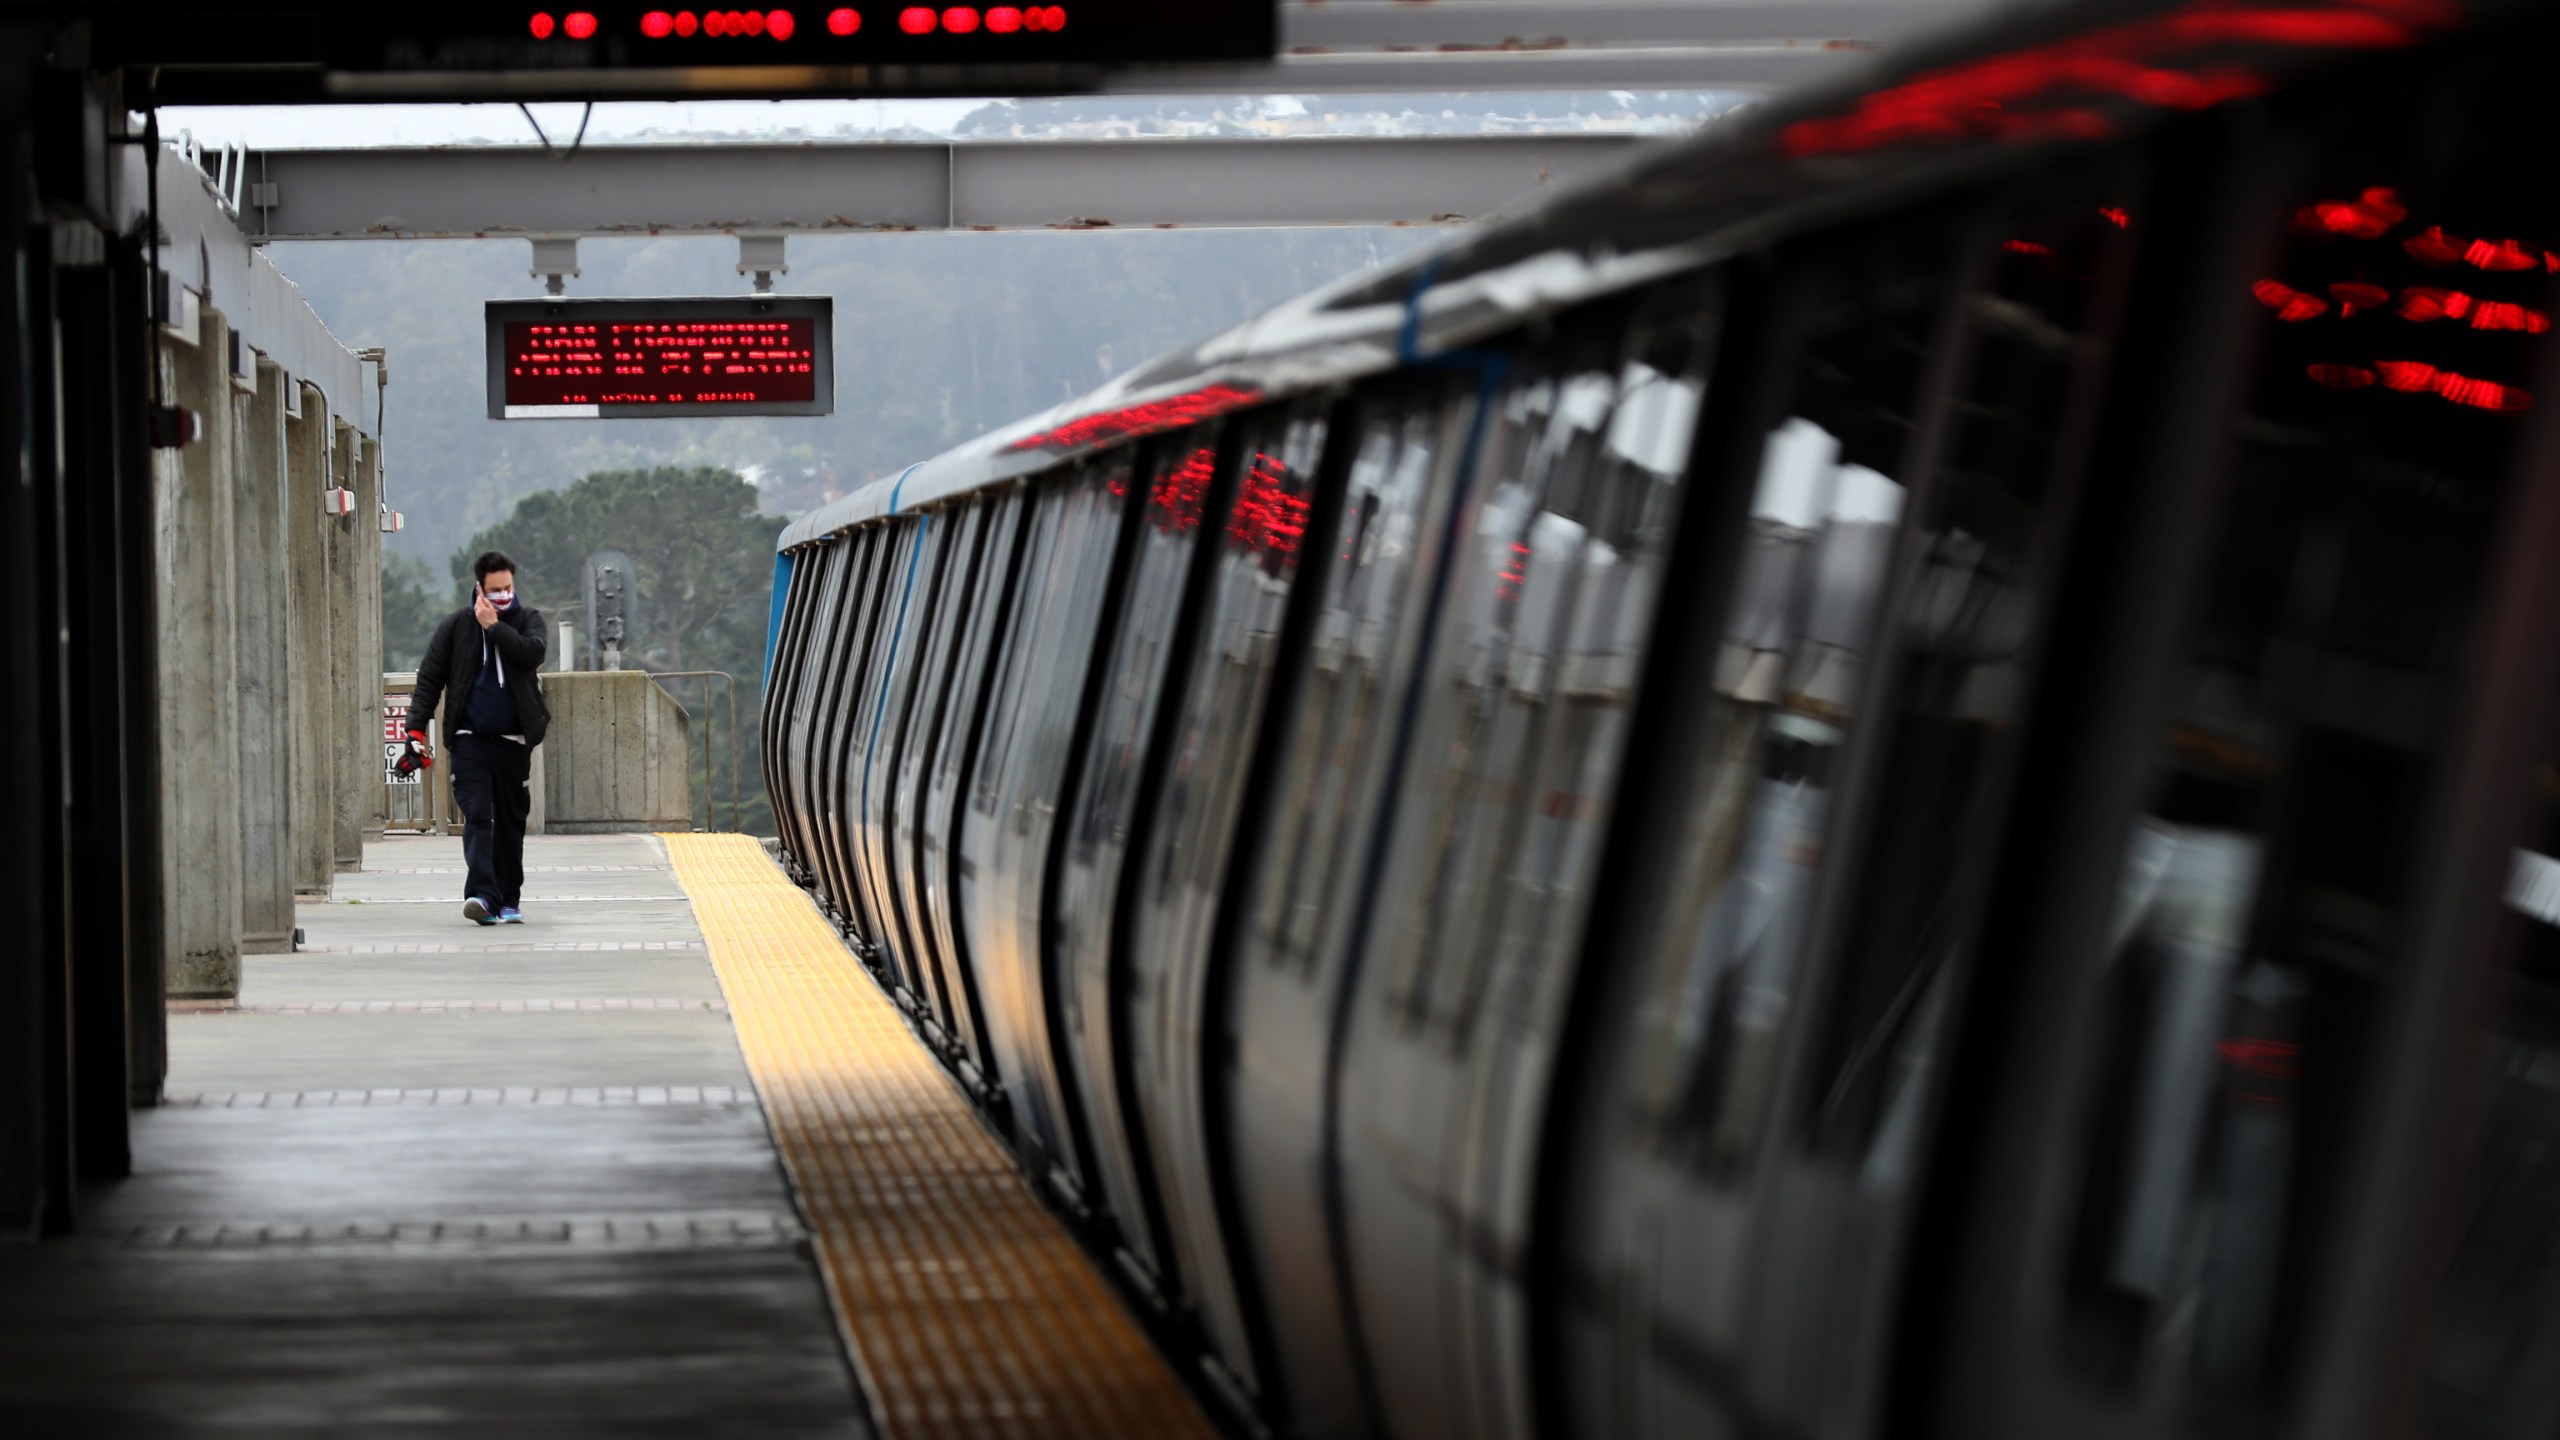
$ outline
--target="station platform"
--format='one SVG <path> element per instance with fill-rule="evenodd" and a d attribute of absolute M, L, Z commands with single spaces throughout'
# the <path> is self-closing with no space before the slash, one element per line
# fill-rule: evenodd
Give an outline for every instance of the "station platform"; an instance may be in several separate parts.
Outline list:
<path fill-rule="evenodd" d="M 1061 1437 L 1213 1434 L 1191 1398 L 803 894 L 746 836 L 540 836 L 527 841 L 526 925 L 482 928 L 461 919 L 459 841 L 395 838 L 368 846 L 366 868 L 300 909 L 302 951 L 249 958 L 237 1003 L 173 1005 L 167 1104 L 135 1117 L 135 1176 L 88 1201 L 75 1237 L 0 1254 L 0 1409 L 12 1434 L 97 1436 L 370 1435 Z"/>

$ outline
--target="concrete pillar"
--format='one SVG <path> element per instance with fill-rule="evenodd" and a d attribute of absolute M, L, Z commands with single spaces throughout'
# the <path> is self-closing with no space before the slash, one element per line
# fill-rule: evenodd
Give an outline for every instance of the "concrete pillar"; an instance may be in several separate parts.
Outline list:
<path fill-rule="evenodd" d="M 289 953 L 294 925 L 294 881 L 291 852 L 292 689 L 287 614 L 290 607 L 284 371 L 262 358 L 255 365 L 255 391 L 240 399 L 233 458 L 236 478 L 235 570 L 240 821 L 239 844 L 242 872 L 241 950 L 246 954 Z"/>
<path fill-rule="evenodd" d="M 381 446 L 376 439 L 352 432 L 350 438 L 356 454 L 356 521 L 359 552 L 357 625 L 362 674 L 368 677 L 360 699 L 369 754 L 379 757 L 383 740 L 381 701 L 385 661 L 381 623 L 383 537 L 380 527 L 383 469 Z M 376 840 L 384 835 L 388 818 L 388 791 L 381 777 L 381 763 L 375 760 L 367 783 L 361 787 L 364 837 Z"/>
<path fill-rule="evenodd" d="M 160 492 L 156 518 L 162 586 L 162 779 L 168 994 L 177 997 L 234 997 L 239 985 L 241 889 L 235 603 L 232 547 L 236 524 L 227 322 L 208 306 L 202 313 L 195 345 L 164 341 L 172 396 L 202 417 L 203 435 L 180 450 L 155 452 Z"/>
<path fill-rule="evenodd" d="M 286 419 L 287 497 L 286 526 L 291 600 L 286 624 L 291 683 L 290 849 L 293 886 L 297 894 L 324 897 L 330 894 L 334 865 L 333 819 L 336 772 L 327 736 L 333 734 L 331 534 L 337 523 L 322 515 L 323 493 L 329 486 L 329 418 L 321 391 L 297 381 L 300 415 Z"/>
<path fill-rule="evenodd" d="M 345 874 L 362 868 L 363 820 L 368 808 L 360 790 L 367 778 L 378 780 L 379 741 L 361 731 L 367 692 L 378 691 L 380 675 L 364 675 L 361 575 L 362 553 L 357 516 L 334 517 L 329 521 L 331 694 L 328 727 L 322 738 L 333 771 L 331 833 L 334 870 Z M 355 484 L 354 430 L 333 416 L 330 472 L 337 487 L 352 490 Z"/>

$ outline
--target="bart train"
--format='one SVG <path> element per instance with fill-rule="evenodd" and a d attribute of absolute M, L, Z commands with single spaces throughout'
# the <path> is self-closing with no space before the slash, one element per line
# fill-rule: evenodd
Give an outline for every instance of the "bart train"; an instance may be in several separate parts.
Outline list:
<path fill-rule="evenodd" d="M 2560 383 L 2549 326 L 2560 269 L 2560 105 L 2545 75 L 2558 33 L 2539 8 L 2420 0 L 2186 0 L 2038 7 L 1888 59 L 1854 84 L 1757 108 L 1542 207 L 1298 301 L 797 520 L 780 540 L 763 752 L 788 864 L 1239 1429 L 1313 1438 L 2560 1434 L 2560 665 Z"/>

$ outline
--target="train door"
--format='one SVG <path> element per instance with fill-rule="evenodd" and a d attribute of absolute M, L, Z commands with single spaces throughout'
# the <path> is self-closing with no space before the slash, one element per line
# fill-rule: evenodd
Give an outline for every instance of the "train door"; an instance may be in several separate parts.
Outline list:
<path fill-rule="evenodd" d="M 1058 986 L 1046 963 L 1044 930 L 1055 823 L 1085 702 L 1089 667 L 1100 642 L 1134 476 L 1131 456 L 1125 451 L 1076 471 L 1035 494 L 1019 617 L 1010 628 L 962 837 L 964 894 L 970 922 L 967 944 L 988 991 L 990 1029 L 1020 1127 L 1031 1141 L 1048 1180 L 1081 1208 L 1095 1183 L 1073 1080 L 1052 1029 Z"/>
<path fill-rule="evenodd" d="M 2111 597 L 2089 637 L 2110 657 L 2085 689 L 2104 704 L 2051 772 L 2074 805 L 2046 815 L 2004 889 L 2025 919 L 2004 968 L 2009 1013 L 1955 1099 L 1983 1143 L 1949 1179 L 1941 1328 L 1912 1373 L 1948 1435 L 2460 1435 L 2511 1401 L 2550 1424 L 2548 1366 L 2510 1382 L 2470 1344 L 2481 1291 L 2455 1275 L 2431 1298 L 2432 1227 L 2477 1114 L 2452 1101 L 2498 1090 L 2465 1060 L 2485 958 L 2465 943 L 2519 861 L 2480 841 L 2533 763 L 2511 740 L 2551 683 L 2547 648 L 2525 669 L 2507 628 L 2549 626 L 2550 420 L 2560 201 L 2536 182 L 2560 151 L 2540 60 L 2554 36 L 2547 22 L 2412 61 L 2385 61 L 2290 102 L 2257 144 L 2227 146 L 2204 171 L 2229 200 L 2165 242 L 2241 261 L 2148 302 L 2179 312 L 2202 387 L 2117 419 L 2164 438 L 2126 472 Z M 2525 1330 L 2550 1321 L 2526 1268 L 2509 1293 Z M 2479 1154 L 2502 1155 L 2529 1188 L 2531 1156 L 2487 1130 Z M 2422 1347 L 2431 1299 L 2447 1326 Z M 2473 1198 L 2488 1225 L 2518 1212 Z"/>
<path fill-rule="evenodd" d="M 786 616 L 786 638 L 776 666 L 777 685 L 767 693 L 764 704 L 774 733 L 768 738 L 765 759 L 770 772 L 769 787 L 775 799 L 777 826 L 804 884 L 816 885 L 813 857 L 814 833 L 807 808 L 805 782 L 807 713 L 822 652 L 817 638 L 829 598 L 840 588 L 841 546 L 820 543 L 802 550 L 795 564 L 791 600 Z"/>
<path fill-rule="evenodd" d="M 1121 904 L 1129 911 L 1125 1029 L 1137 1121 L 1149 1138 L 1155 1191 L 1164 1207 L 1173 1266 L 1193 1299 L 1215 1372 L 1249 1410 L 1267 1410 L 1281 1386 L 1269 1370 L 1270 1338 L 1259 1331 L 1261 1283 L 1242 1270 L 1225 1099 L 1230 1075 L 1215 1053 L 1234 966 L 1236 913 L 1221 903 L 1250 852 L 1239 848 L 1266 807 L 1276 740 L 1265 728 L 1294 588 L 1313 557 L 1306 538 L 1330 519 L 1315 510 L 1321 461 L 1331 429 L 1325 407 L 1313 404 L 1242 419 L 1231 463 L 1240 467 L 1228 511 L 1208 532 L 1207 572 L 1185 606 L 1198 617 L 1176 702 L 1159 745 L 1163 772 L 1143 850 L 1130 864 Z"/>
<path fill-rule="evenodd" d="M 1264 1282 L 1293 1418 L 1309 1436 L 1370 1432 L 1360 1341 L 1346 1302 L 1335 1212 L 1338 1021 L 1351 958 L 1346 941 L 1373 860 L 1372 825 L 1393 766 L 1392 749 L 1423 626 L 1424 593 L 1442 560 L 1477 400 L 1474 390 L 1433 375 L 1364 397 L 1333 529 L 1310 538 L 1330 550 L 1320 586 L 1297 601 L 1315 607 L 1302 652 L 1281 661 L 1295 670 L 1285 710 L 1269 722 L 1287 740 L 1267 811 L 1244 822 L 1256 826 L 1254 871 L 1232 897 L 1242 905 L 1233 987 L 1204 1047 L 1231 1067 L 1223 1129 L 1234 1160 L 1238 1211 L 1254 1271 Z"/>
<path fill-rule="evenodd" d="M 1136 1279 L 1167 1306 L 1181 1298 L 1185 1279 L 1172 1268 L 1160 1202 L 1155 1197 L 1149 1138 L 1133 1105 L 1123 1104 L 1130 1086 L 1126 1040 L 1128 975 L 1119 944 L 1121 878 L 1133 841 L 1142 845 L 1155 723 L 1173 651 L 1180 636 L 1204 519 L 1222 511 L 1233 481 L 1222 480 L 1214 427 L 1168 439 L 1148 481 L 1116 626 L 1103 642 L 1083 766 L 1063 826 L 1050 963 L 1058 982 L 1059 1028 L 1085 1111 L 1099 1181 Z"/>
<path fill-rule="evenodd" d="M 968 1023 L 955 1032 L 967 1052 L 960 1069 L 985 1095 L 1006 1084 L 989 1031 L 986 981 L 968 941 L 962 906 L 959 838 L 964 807 L 971 793 L 989 713 L 994 671 L 1004 651 L 1003 637 L 1016 621 L 1025 559 L 1027 492 L 1014 488 L 971 501 L 971 509 L 983 515 L 987 533 L 977 593 L 956 643 L 949 714 L 928 756 L 929 782 L 919 823 L 924 910 L 933 931 L 932 952 L 945 969 L 946 988 L 961 997 Z"/>
<path fill-rule="evenodd" d="M 1671 287 L 1567 321 L 1543 350 L 1552 369 L 1509 396 L 1504 438 L 1488 443 L 1473 491 L 1477 517 L 1460 549 L 1395 824 L 1398 830 L 1345 1056 L 1346 1088 L 1377 1100 L 1345 1113 L 1346 1213 L 1364 1317 L 1394 1434 L 1521 1438 L 1534 1434 L 1525 1270 L 1547 1083 L 1599 851 L 1616 793 L 1626 727 L 1712 354 L 1717 287 L 1712 280 Z"/>
<path fill-rule="evenodd" d="M 934 624 L 952 527 L 929 511 L 912 517 L 894 548 L 899 555 L 878 670 L 878 696 L 864 730 L 861 759 L 855 781 L 859 802 L 867 892 L 881 930 L 880 940 L 904 991 L 904 1004 L 938 1031 L 938 977 L 908 940 L 903 910 L 897 892 L 893 811 L 888 795 L 926 644 Z"/>
<path fill-rule="evenodd" d="M 857 531 L 842 537 L 841 584 L 828 606 L 824 632 L 826 645 L 809 718 L 805 784 L 813 837 L 813 865 L 819 877 L 820 890 L 840 930 L 850 936 L 858 929 L 859 913 L 850 894 L 841 862 L 840 810 L 833 784 L 841 756 L 841 718 L 850 684 L 847 676 L 859 658 L 861 637 L 871 616 L 872 546 L 869 532 Z"/>
<path fill-rule="evenodd" d="M 1727 576 L 1689 624 L 1666 618 L 1662 721 L 1633 772 L 1663 808 L 1637 803 L 1618 851 L 1631 865 L 1590 945 L 1618 967 L 1590 981 L 1606 998 L 1577 1058 L 1585 1070 L 1555 1122 L 1549 1303 L 1561 1319 L 1550 1403 L 1591 1433 L 1868 1435 L 1882 1422 L 1904 1257 L 1917 1207 L 1933 1075 L 1952 1028 L 2040 667 L 2085 452 L 2086 415 L 2104 380 L 2130 240 L 2118 191 L 2075 182 L 1986 208 L 1913 216 L 1795 255 L 1759 356 L 1780 373 L 1747 501 L 1708 573 Z"/>
<path fill-rule="evenodd" d="M 931 891 L 922 840 L 926 777 L 956 689 L 957 641 L 979 603 L 989 506 L 964 501 L 941 511 L 952 545 L 933 604 L 933 625 L 918 658 L 917 698 L 895 751 L 897 761 L 891 783 L 891 831 L 896 859 L 896 908 L 901 918 L 903 942 L 916 963 L 932 975 L 942 1041 L 947 1053 L 965 1053 L 964 1035 L 971 1025 L 968 1002 L 945 956 L 940 955 L 927 899 Z"/>
<path fill-rule="evenodd" d="M 858 821 L 849 785 L 860 764 L 863 714 L 872 691 L 869 683 L 874 657 L 885 621 L 893 559 L 889 527 L 873 524 L 856 531 L 850 540 L 863 561 L 848 608 L 846 646 L 825 717 L 818 784 L 831 886 L 847 930 L 864 962 L 875 969 L 887 963 L 880 950 L 879 933 L 860 880 Z"/>

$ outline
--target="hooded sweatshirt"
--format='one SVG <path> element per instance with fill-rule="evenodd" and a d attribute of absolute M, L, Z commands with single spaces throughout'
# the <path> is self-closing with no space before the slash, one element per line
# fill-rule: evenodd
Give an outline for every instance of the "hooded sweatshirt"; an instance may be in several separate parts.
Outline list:
<path fill-rule="evenodd" d="M 522 735 L 523 731 L 502 656 L 493 648 L 484 630 L 477 638 L 481 651 L 481 662 L 471 691 L 462 704 L 461 724 L 455 729 L 481 736 Z M 511 601 L 507 608 L 512 610 L 517 602 Z"/>

